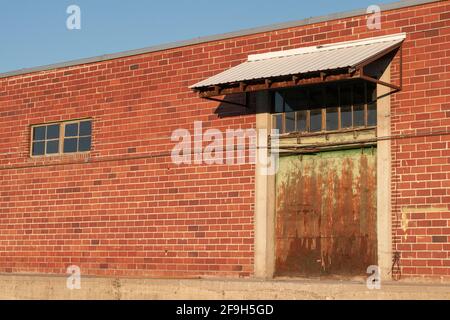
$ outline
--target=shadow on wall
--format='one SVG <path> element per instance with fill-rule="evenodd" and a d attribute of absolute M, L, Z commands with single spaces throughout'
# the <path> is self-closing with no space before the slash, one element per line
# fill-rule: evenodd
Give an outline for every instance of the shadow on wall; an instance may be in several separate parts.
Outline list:
<path fill-rule="evenodd" d="M 250 93 L 246 94 L 244 93 L 237 94 L 227 95 L 221 98 L 224 102 L 218 102 L 219 104 L 214 112 L 218 118 L 222 118 L 235 117 L 249 115 L 256 113 L 256 93 Z"/>

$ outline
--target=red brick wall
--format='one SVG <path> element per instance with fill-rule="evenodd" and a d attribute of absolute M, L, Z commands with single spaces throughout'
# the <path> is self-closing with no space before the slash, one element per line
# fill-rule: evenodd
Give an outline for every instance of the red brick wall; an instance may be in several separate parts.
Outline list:
<path fill-rule="evenodd" d="M 401 13 L 398 20 L 393 23 L 409 34 L 404 46 L 403 77 L 404 90 L 392 98 L 392 136 L 404 135 L 406 137 L 393 140 L 392 145 L 393 176 L 392 183 L 393 196 L 392 198 L 394 231 L 393 235 L 394 251 L 400 252 L 402 276 L 432 276 L 437 277 L 450 275 L 450 93 L 450 1 L 444 1 L 439 3 L 418 7 Z"/>
<path fill-rule="evenodd" d="M 255 114 L 217 115 L 218 103 L 200 99 L 187 88 L 191 84 L 244 61 L 249 54 L 404 32 L 408 34 L 403 49 L 404 90 L 392 96 L 392 132 L 394 136 L 403 134 L 417 137 L 392 140 L 394 249 L 401 252 L 402 273 L 409 276 L 450 275 L 450 161 L 450 134 L 425 135 L 436 130 L 450 131 L 450 1 L 435 3 L 383 12 L 382 30 L 368 30 L 363 16 L 268 32 L 107 61 L 0 79 L 0 272 L 64 273 L 68 264 L 80 265 L 82 274 L 175 277 L 207 275 L 216 276 L 250 276 L 253 272 L 254 167 L 250 165 L 173 165 L 170 158 L 172 130 L 179 128 L 192 129 L 194 120 L 202 120 L 205 128 L 246 128 L 255 126 Z M 37 160 L 29 158 L 30 124 L 77 119 L 85 117 L 93 118 L 93 150 L 88 158 L 69 156 Z M 401 224 L 401 207 L 416 208 L 430 205 L 441 208 L 439 212 L 419 212 L 409 215 L 405 238 Z M 398 79 L 398 63 L 394 63 L 393 76 Z"/>

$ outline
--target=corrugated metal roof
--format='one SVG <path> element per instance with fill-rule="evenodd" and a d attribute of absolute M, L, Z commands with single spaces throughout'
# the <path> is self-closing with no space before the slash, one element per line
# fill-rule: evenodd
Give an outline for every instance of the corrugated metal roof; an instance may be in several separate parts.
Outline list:
<path fill-rule="evenodd" d="M 282 76 L 294 75 L 353 67 L 388 49 L 399 45 L 405 38 L 405 34 L 397 34 L 395 35 L 339 43 L 274 52 L 249 56 L 247 61 L 202 81 L 190 87 L 192 89 L 251 80 L 272 78 Z"/>

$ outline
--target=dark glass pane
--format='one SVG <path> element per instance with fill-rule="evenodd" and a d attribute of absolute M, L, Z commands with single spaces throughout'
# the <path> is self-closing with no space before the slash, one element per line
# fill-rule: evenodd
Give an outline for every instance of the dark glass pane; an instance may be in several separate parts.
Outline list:
<path fill-rule="evenodd" d="M 376 103 L 372 103 L 368 104 L 367 125 L 370 126 L 376 126 L 377 122 L 377 116 Z"/>
<path fill-rule="evenodd" d="M 60 128 L 59 124 L 54 124 L 56 125 L 51 125 L 47 126 L 47 134 L 46 138 L 47 140 L 54 139 L 58 139 L 60 134 Z"/>
<path fill-rule="evenodd" d="M 295 111 L 303 109 L 306 109 L 308 105 L 308 97 L 307 90 L 302 88 L 294 88 L 296 89 L 291 89 L 286 91 L 285 94 L 285 105 L 286 111 Z"/>
<path fill-rule="evenodd" d="M 327 108 L 326 111 L 326 130 L 330 131 L 333 130 L 337 130 L 338 128 L 338 109 L 337 107 L 335 108 Z"/>
<path fill-rule="evenodd" d="M 46 152 L 48 154 L 54 154 L 59 152 L 59 140 L 53 140 L 51 141 L 47 141 Z"/>
<path fill-rule="evenodd" d="M 341 128 L 350 128 L 353 126 L 352 119 L 352 88 L 350 84 L 340 85 L 340 95 L 341 117 Z"/>
<path fill-rule="evenodd" d="M 305 110 L 303 111 L 298 111 L 297 114 L 297 128 L 296 130 L 300 132 L 303 132 L 307 130 L 306 123 L 307 125 L 307 111 Z"/>
<path fill-rule="evenodd" d="M 90 151 L 91 147 L 91 137 L 81 137 L 79 140 L 79 149 L 77 149 L 81 152 Z"/>
<path fill-rule="evenodd" d="M 314 109 L 310 111 L 310 131 L 313 132 L 321 131 L 322 129 L 322 113 L 321 109 Z"/>
<path fill-rule="evenodd" d="M 65 137 L 70 137 L 77 136 L 78 134 L 78 123 L 75 123 L 71 124 L 67 124 L 65 127 Z"/>
<path fill-rule="evenodd" d="M 377 122 L 377 110 L 376 112 L 377 105 L 377 101 L 376 84 L 374 83 L 369 83 L 369 82 L 366 84 L 367 88 L 367 104 L 368 102 L 367 111 L 367 125 L 370 126 L 376 126 Z"/>
<path fill-rule="evenodd" d="M 91 136 L 91 121 L 82 121 L 84 122 L 80 122 L 79 135 L 80 136 Z"/>
<path fill-rule="evenodd" d="M 292 108 L 292 107 L 286 103 L 286 100 L 284 100 L 284 108 L 283 112 L 291 112 L 295 110 L 293 109 Z"/>
<path fill-rule="evenodd" d="M 352 104 L 352 90 L 350 85 L 342 85 L 340 88 L 340 105 L 343 106 L 351 106 Z"/>
<path fill-rule="evenodd" d="M 274 129 L 278 129 L 280 134 L 281 132 L 282 134 L 282 114 L 277 114 L 273 116 L 273 121 Z"/>
<path fill-rule="evenodd" d="M 39 127 L 34 127 L 33 130 L 33 141 L 40 140 L 45 140 L 45 132 L 46 128 L 45 126 L 41 126 Z"/>
<path fill-rule="evenodd" d="M 376 93 L 376 84 L 374 83 L 368 82 L 366 83 L 367 89 L 367 103 L 369 103 L 376 102 L 377 98 Z"/>
<path fill-rule="evenodd" d="M 285 133 L 290 132 L 296 131 L 295 130 L 295 112 L 287 112 L 289 113 L 285 113 Z"/>
<path fill-rule="evenodd" d="M 352 126 L 352 117 L 351 106 L 344 106 L 342 107 L 341 108 L 341 128 L 351 128 Z"/>
<path fill-rule="evenodd" d="M 365 84 L 363 83 L 358 83 L 354 85 L 353 90 L 353 123 L 354 127 L 364 126 L 365 124 L 364 113 L 364 105 L 366 101 L 365 94 Z"/>
<path fill-rule="evenodd" d="M 339 91 L 337 85 L 330 85 L 326 87 L 326 107 L 337 107 L 339 103 Z"/>
<path fill-rule="evenodd" d="M 355 105 L 353 108 L 353 116 L 354 126 L 356 127 L 365 125 L 364 120 L 364 105 Z"/>
<path fill-rule="evenodd" d="M 310 107 L 313 108 L 320 108 L 324 106 L 324 93 L 322 88 L 320 87 L 315 87 L 310 89 Z"/>
<path fill-rule="evenodd" d="M 32 151 L 32 155 L 35 156 L 40 155 L 44 155 L 45 153 L 45 142 L 34 142 L 33 144 Z"/>
<path fill-rule="evenodd" d="M 68 139 L 64 139 L 64 153 L 78 152 L 77 151 L 77 143 L 78 139 L 76 138 L 72 138 Z"/>
<path fill-rule="evenodd" d="M 283 99 L 284 101 L 282 94 L 278 92 L 276 92 L 275 95 L 275 102 L 274 100 L 275 106 L 275 113 L 279 113 L 284 112 L 283 107 Z"/>
<path fill-rule="evenodd" d="M 354 85 L 353 96 L 353 103 L 354 105 L 363 104 L 365 103 L 365 94 L 364 83 L 358 83 Z"/>

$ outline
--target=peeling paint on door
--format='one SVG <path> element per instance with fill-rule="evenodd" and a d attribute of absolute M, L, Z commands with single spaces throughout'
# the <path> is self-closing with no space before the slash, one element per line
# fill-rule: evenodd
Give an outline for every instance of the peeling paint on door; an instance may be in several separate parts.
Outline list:
<path fill-rule="evenodd" d="M 276 221 L 276 276 L 315 275 L 364 275 L 368 266 L 377 264 L 376 209 L 376 148 L 369 148 L 322 152 L 314 155 L 297 155 L 280 158 L 280 169 L 276 177 L 277 198 Z"/>

